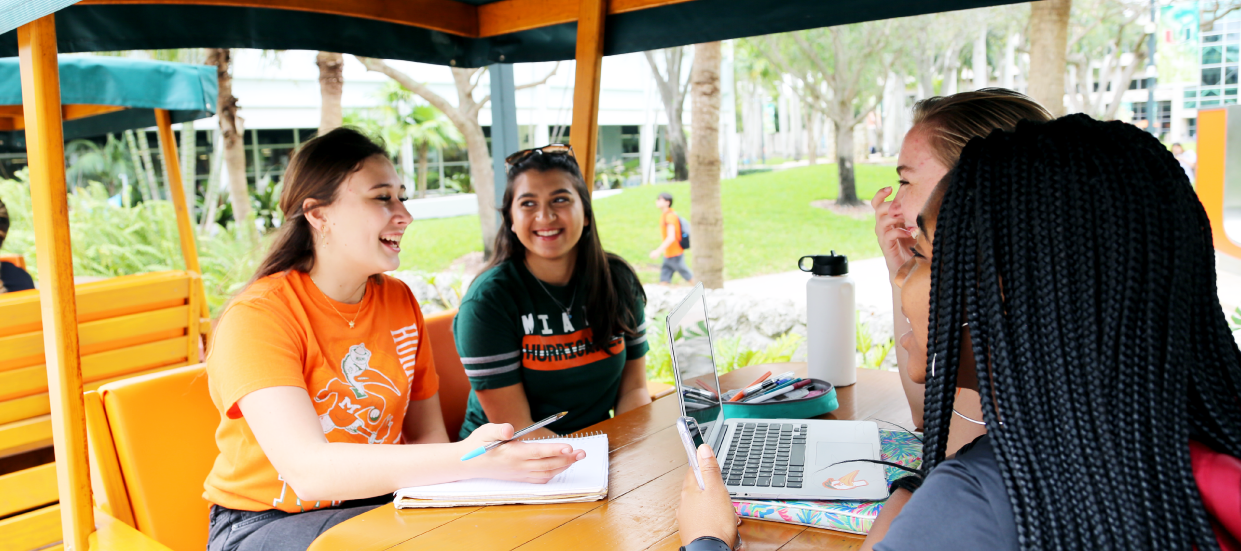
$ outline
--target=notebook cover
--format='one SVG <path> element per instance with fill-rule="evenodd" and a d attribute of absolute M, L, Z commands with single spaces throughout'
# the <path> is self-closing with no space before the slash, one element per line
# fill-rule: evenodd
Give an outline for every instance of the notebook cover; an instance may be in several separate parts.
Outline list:
<path fill-rule="evenodd" d="M 767 500 L 734 500 L 733 504 L 739 516 L 743 517 L 816 527 L 860 534 L 867 534 L 885 502 L 879 501 L 789 501 Z M 922 444 L 908 432 L 880 429 L 881 459 L 917 469 L 921 464 Z M 910 473 L 892 467 L 884 466 L 889 483 Z"/>

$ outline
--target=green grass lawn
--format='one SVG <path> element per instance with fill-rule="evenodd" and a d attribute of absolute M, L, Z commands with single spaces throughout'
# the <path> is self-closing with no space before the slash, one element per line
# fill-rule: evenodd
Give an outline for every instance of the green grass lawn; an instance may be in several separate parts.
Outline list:
<path fill-rule="evenodd" d="M 857 220 L 809 205 L 811 201 L 835 198 L 838 190 L 835 164 L 748 175 L 721 182 L 724 217 L 725 279 L 732 279 L 795 270 L 798 257 L 834 250 L 855 260 L 881 255 L 874 237 L 872 220 Z M 628 189 L 623 193 L 594 202 L 600 233 L 605 249 L 620 255 L 633 264 L 644 281 L 658 281 L 659 262 L 647 255 L 660 242 L 659 213 L 653 203 L 658 192 L 673 193 L 675 210 L 688 220 L 691 208 L 688 182 Z M 414 221 L 402 242 L 402 269 L 437 271 L 446 269 L 451 261 L 468 253 L 482 250 L 477 216 Z M 896 182 L 892 166 L 857 165 L 858 195 L 867 201 L 878 189 Z M 692 263 L 692 247 L 687 258 Z"/>

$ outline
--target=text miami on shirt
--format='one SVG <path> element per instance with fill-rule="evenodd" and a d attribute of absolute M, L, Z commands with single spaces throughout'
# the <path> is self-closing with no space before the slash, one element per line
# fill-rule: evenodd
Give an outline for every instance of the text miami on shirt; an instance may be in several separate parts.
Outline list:
<path fill-rule="evenodd" d="M 528 314 L 520 316 L 524 334 L 522 341 L 522 363 L 525 368 L 541 371 L 553 371 L 569 369 L 593 363 L 620 353 L 624 348 L 623 336 L 618 334 L 611 339 L 605 348 L 597 346 L 593 341 L 593 333 L 589 326 L 576 331 L 570 320 L 568 314 L 562 313 L 560 321 L 565 334 L 555 335 L 549 320 L 550 316 L 542 314 Z"/>

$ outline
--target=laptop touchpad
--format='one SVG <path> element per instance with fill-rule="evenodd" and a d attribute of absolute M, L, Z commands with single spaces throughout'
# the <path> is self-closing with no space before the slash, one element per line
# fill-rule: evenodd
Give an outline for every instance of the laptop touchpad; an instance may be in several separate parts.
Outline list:
<path fill-rule="evenodd" d="M 850 461 L 860 459 L 875 459 L 871 444 L 843 442 L 819 442 L 816 449 L 815 466 L 820 469 L 842 461 Z M 849 470 L 856 469 L 867 463 L 844 463 L 835 467 L 840 468 L 849 467 Z"/>

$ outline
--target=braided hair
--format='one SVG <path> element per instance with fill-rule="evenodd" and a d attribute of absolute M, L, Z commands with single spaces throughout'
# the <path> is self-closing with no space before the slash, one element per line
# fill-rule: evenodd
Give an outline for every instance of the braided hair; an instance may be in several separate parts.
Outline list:
<path fill-rule="evenodd" d="M 1014 132 L 998 132 L 969 142 L 946 184 L 933 242 L 928 350 L 938 365 L 926 384 L 925 467 L 930 470 L 943 461 L 964 331 L 968 329 L 977 366 L 983 413 L 1017 523 L 1021 549 L 1219 549 L 1191 471 L 1189 439 L 1241 458 L 1241 356 L 1218 303 L 1211 231 L 1206 214 L 1174 157 L 1153 137 L 1128 124 L 1071 116 L 1047 123 L 1020 122 Z"/>

